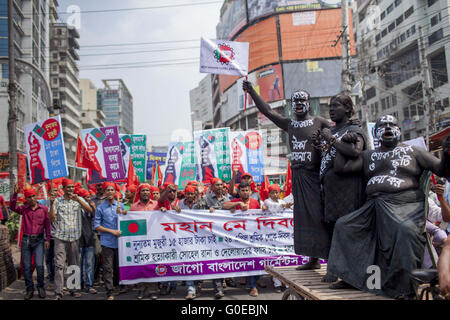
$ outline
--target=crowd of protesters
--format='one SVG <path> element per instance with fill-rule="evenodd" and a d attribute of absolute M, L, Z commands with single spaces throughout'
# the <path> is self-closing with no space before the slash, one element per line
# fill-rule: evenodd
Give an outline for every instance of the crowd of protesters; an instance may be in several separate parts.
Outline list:
<path fill-rule="evenodd" d="M 250 173 L 243 173 L 233 170 L 232 182 L 238 180 L 239 184 L 226 185 L 220 178 L 214 178 L 206 185 L 196 181 L 190 181 L 181 191 L 176 184 L 166 183 L 160 187 L 144 183 L 137 185 L 126 185 L 122 187 L 112 182 L 104 182 L 83 188 L 82 183 L 67 179 L 49 181 L 46 186 L 47 194 L 46 200 L 37 200 L 37 195 L 43 184 L 35 188 L 29 186 L 22 191 L 23 197 L 18 199 L 20 188 L 16 185 L 14 194 L 10 202 L 10 210 L 23 216 L 23 235 L 21 243 L 21 262 L 26 286 L 25 299 L 31 299 L 35 291 L 32 275 L 34 267 L 37 272 L 37 291 L 40 298 L 46 298 L 46 287 L 55 290 L 54 300 L 61 300 L 66 295 L 71 295 L 74 299 L 82 296 L 80 290 L 66 284 L 65 273 L 67 268 L 74 265 L 80 268 L 80 289 L 89 294 L 98 294 L 93 285 L 104 284 L 107 300 L 113 300 L 116 295 L 127 292 L 135 286 L 138 290 L 137 299 L 149 298 L 153 299 L 174 293 L 179 282 L 143 283 L 131 286 L 119 285 L 118 246 L 118 239 L 121 235 L 118 225 L 118 214 L 125 214 L 129 211 L 146 211 L 150 213 L 155 210 L 179 212 L 184 209 L 197 210 L 208 210 L 213 215 L 215 210 L 245 211 L 249 209 L 261 209 L 267 214 L 280 212 L 293 206 L 292 201 L 288 203 L 279 198 L 283 195 L 280 186 L 275 184 L 262 188 L 255 183 Z M 237 286 L 235 279 L 212 279 L 215 300 L 224 297 L 224 288 Z M 250 297 L 258 296 L 257 286 L 265 288 L 266 284 L 259 280 L 259 275 L 240 278 L 240 285 L 248 285 Z M 201 290 L 204 280 L 192 281 L 182 281 L 186 288 L 186 300 L 195 299 Z M 274 279 L 275 292 L 281 293 L 283 288 L 280 281 Z M 6 221 L 10 213 L 0 198 L 1 205 L 5 206 L 2 211 Z M 46 265 L 48 286 L 44 286 L 44 261 Z"/>

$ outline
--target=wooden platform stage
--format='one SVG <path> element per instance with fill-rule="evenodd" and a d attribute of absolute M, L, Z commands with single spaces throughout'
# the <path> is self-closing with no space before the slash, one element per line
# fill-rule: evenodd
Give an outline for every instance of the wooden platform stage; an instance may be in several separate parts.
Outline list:
<path fill-rule="evenodd" d="M 297 271 L 296 266 L 288 267 L 273 267 L 267 266 L 265 269 L 270 275 L 280 280 L 288 288 L 285 292 L 282 298 L 284 300 L 392 300 L 388 298 L 368 293 L 355 289 L 342 289 L 338 290 L 329 288 L 330 283 L 321 282 L 322 277 L 326 274 L 326 264 L 322 264 L 322 269 Z"/>

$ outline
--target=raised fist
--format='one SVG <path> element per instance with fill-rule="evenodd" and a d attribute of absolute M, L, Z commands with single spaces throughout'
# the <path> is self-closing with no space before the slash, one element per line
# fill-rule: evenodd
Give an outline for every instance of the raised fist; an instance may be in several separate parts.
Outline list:
<path fill-rule="evenodd" d="M 243 83 L 243 89 L 244 91 L 248 91 L 248 92 L 252 90 L 253 90 L 253 86 L 252 86 L 251 82 L 250 82 L 246 80 L 244 80 Z"/>
<path fill-rule="evenodd" d="M 341 140 L 346 143 L 356 143 L 358 139 L 358 135 L 357 134 L 353 132 L 349 132 L 343 136 Z"/>

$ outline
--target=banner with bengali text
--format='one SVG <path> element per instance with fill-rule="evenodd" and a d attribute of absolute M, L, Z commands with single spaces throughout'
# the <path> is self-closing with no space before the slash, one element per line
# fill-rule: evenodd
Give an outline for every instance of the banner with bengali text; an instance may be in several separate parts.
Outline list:
<path fill-rule="evenodd" d="M 183 280 L 194 280 L 235 277 L 265 274 L 264 266 L 291 266 L 300 265 L 308 261 L 308 257 L 295 255 L 293 243 L 293 213 L 290 209 L 281 213 L 266 215 L 260 210 L 237 211 L 233 214 L 224 210 L 217 210 L 212 214 L 206 210 L 182 210 L 179 214 L 174 211 L 130 212 L 126 215 L 119 215 L 119 225 L 122 235 L 119 239 L 119 264 L 121 284 L 133 284 L 141 282 L 155 282 Z"/>
<path fill-rule="evenodd" d="M 45 120 L 25 125 L 24 128 L 24 136 L 26 144 L 26 151 L 31 183 L 33 185 L 44 181 L 66 176 L 68 175 L 68 171 L 60 115 Z"/>
<path fill-rule="evenodd" d="M 117 125 L 108 127 L 84 129 L 81 130 L 81 140 L 93 161 L 96 162 L 101 169 L 101 172 L 92 169 L 88 169 L 88 175 L 87 180 L 88 184 L 100 183 L 106 181 L 118 181 L 126 178 L 124 163 L 122 157 L 122 152 Z"/>

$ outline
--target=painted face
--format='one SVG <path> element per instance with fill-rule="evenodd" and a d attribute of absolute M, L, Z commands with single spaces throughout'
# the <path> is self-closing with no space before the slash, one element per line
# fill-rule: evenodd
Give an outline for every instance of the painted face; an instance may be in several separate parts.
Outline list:
<path fill-rule="evenodd" d="M 335 99 L 330 102 L 329 109 L 330 107 L 329 112 L 331 120 L 337 123 L 341 122 L 347 115 L 347 110 L 343 104 L 338 101 L 338 100 Z"/>
<path fill-rule="evenodd" d="M 383 116 L 377 121 L 375 129 L 375 134 L 376 138 L 380 140 L 383 145 L 390 146 L 397 144 L 400 139 L 401 135 L 401 131 L 398 125 L 398 121 L 394 116 L 390 115 L 385 115 L 387 116 Z"/>
<path fill-rule="evenodd" d="M 297 91 L 292 94 L 291 99 L 291 103 L 292 113 L 295 114 L 302 114 L 307 113 L 310 109 L 310 104 L 309 99 L 310 97 L 308 93 L 302 90 L 301 91 Z"/>

